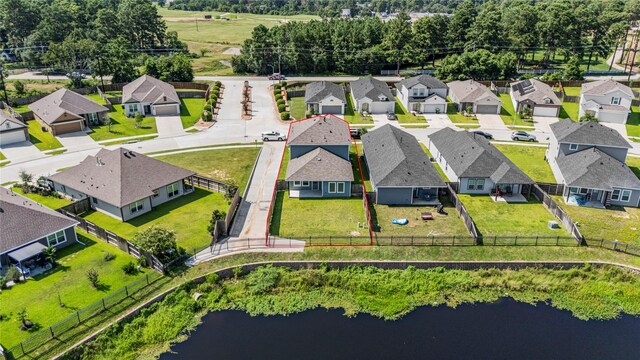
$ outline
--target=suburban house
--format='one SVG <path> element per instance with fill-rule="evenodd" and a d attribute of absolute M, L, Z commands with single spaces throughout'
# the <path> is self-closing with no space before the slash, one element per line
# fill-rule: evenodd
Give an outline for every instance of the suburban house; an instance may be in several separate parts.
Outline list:
<path fill-rule="evenodd" d="M 372 187 L 375 194 L 375 202 L 379 204 L 396 205 L 436 205 L 440 203 L 438 199 L 439 189 L 446 188 L 446 185 L 414 136 L 396 127 L 388 124 L 369 132 L 362 137 L 363 151 Z"/>
<path fill-rule="evenodd" d="M 58 249 L 77 242 L 75 227 L 78 222 L 21 195 L 17 194 L 6 188 L 0 186 L 0 266 L 5 266 L 11 264 L 17 265 L 24 275 L 28 275 L 38 268 L 44 267 L 46 263 L 41 255 L 43 250 L 50 245 Z"/>
<path fill-rule="evenodd" d="M 133 117 L 137 113 L 147 116 L 176 116 L 180 114 L 180 99 L 176 91 L 172 85 L 147 75 L 144 75 L 129 83 L 122 88 L 122 102 L 126 117 Z"/>
<path fill-rule="evenodd" d="M 326 116 L 319 116 L 291 123 L 287 144 L 289 149 L 290 158 L 287 166 L 285 179 L 288 183 L 290 197 L 304 198 L 319 197 L 351 197 L 351 187 L 354 177 L 348 148 L 352 145 L 348 122 L 331 115 Z"/>
<path fill-rule="evenodd" d="M 617 131 L 595 122 L 575 122 L 569 119 L 564 120 L 550 125 L 551 130 L 550 143 L 547 153 L 548 160 L 558 183 L 565 185 L 563 194 L 565 201 L 569 204 L 602 207 L 612 205 L 640 207 L 640 181 L 626 164 L 627 151 L 632 147 Z"/>
<path fill-rule="evenodd" d="M 550 86 L 536 79 L 529 79 L 513 83 L 510 85 L 510 94 L 515 111 L 518 113 L 522 112 L 525 108 L 531 109 L 532 116 L 554 117 L 558 117 L 562 106 L 561 102 Z"/>
<path fill-rule="evenodd" d="M 79 164 L 49 177 L 55 190 L 62 194 L 75 199 L 89 198 L 92 208 L 118 219 L 126 221 L 151 211 L 154 207 L 177 198 L 193 191 L 190 179 L 194 174 L 193 172 L 123 148 L 108 150 L 103 148 L 94 156 L 88 156 Z"/>
<path fill-rule="evenodd" d="M 399 100 L 407 111 L 412 111 L 418 113 L 446 113 L 447 109 L 447 101 L 448 89 L 447 85 L 432 76 L 426 75 L 421 75 L 408 78 L 396 83 L 397 95 Z"/>
<path fill-rule="evenodd" d="M 462 81 L 454 81 L 447 83 L 449 90 L 449 96 L 459 112 L 466 111 L 469 107 L 472 109 L 472 113 L 481 114 L 500 114 L 501 107 L 502 103 L 501 99 L 488 88 L 482 84 L 473 80 L 466 80 Z"/>
<path fill-rule="evenodd" d="M 528 194 L 534 181 L 525 174 L 510 160 L 484 137 L 471 132 L 463 131 L 456 131 L 450 128 L 443 128 L 429 136 L 429 143 L 428 147 L 432 155 L 450 180 L 459 183 L 459 193 L 468 194 L 489 194 L 501 196 L 509 201 L 526 201 L 525 197 L 520 194 Z"/>
<path fill-rule="evenodd" d="M 607 122 L 612 123 L 625 124 L 629 115 L 631 105 L 634 95 L 630 87 L 619 83 L 611 79 L 606 79 L 582 84 L 581 88 L 579 117 L 582 117 L 586 113 L 590 113 L 596 117 L 600 122 Z"/>
<path fill-rule="evenodd" d="M 29 108 L 33 113 L 36 120 L 53 135 L 59 135 L 74 132 L 83 131 L 92 125 L 102 124 L 109 111 L 109 109 L 86 97 L 67 89 L 63 88 L 29 105 Z"/>
<path fill-rule="evenodd" d="M 364 77 L 350 83 L 351 93 L 356 112 L 366 112 L 372 114 L 378 114 L 395 113 L 395 99 L 387 84 L 383 81 L 375 79 L 372 77 Z"/>
<path fill-rule="evenodd" d="M 21 121 L 16 119 L 12 116 L 0 110 L 0 145 L 6 145 L 15 143 L 19 142 L 28 141 L 29 137 L 27 125 Z"/>
<path fill-rule="evenodd" d="M 305 92 L 305 103 L 307 111 L 316 114 L 345 114 L 346 99 L 345 92 L 342 86 L 326 81 L 308 83 Z"/>

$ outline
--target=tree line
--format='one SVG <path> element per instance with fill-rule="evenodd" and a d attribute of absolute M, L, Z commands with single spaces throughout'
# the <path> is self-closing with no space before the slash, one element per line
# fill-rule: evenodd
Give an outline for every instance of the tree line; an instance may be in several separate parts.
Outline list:
<path fill-rule="evenodd" d="M 193 78 L 190 61 L 184 53 L 188 47 L 178 39 L 176 32 L 169 32 L 155 5 L 149 0 L 1 0 L 0 5 L 0 42 L 13 51 L 25 65 L 32 67 L 47 67 L 70 73 L 75 86 L 79 85 L 82 72 L 91 72 L 95 75 L 112 75 L 114 82 L 128 82 L 139 75 L 138 69 L 167 80 L 187 81 Z"/>
<path fill-rule="evenodd" d="M 439 59 L 438 73 L 445 79 L 472 77 L 479 79 L 506 78 L 514 75 L 518 68 L 527 65 L 546 67 L 558 56 L 566 62 L 573 58 L 580 60 L 584 57 L 591 59 L 604 58 L 626 37 L 631 21 L 640 18 L 640 1 L 598 0 L 560 0 L 538 1 L 518 0 L 488 1 L 480 5 L 470 0 L 465 0 L 455 10 L 453 16 L 436 15 L 422 18 L 412 23 L 408 15 L 403 12 L 387 22 L 375 17 L 366 17 L 350 20 L 341 19 L 315 20 L 307 22 L 289 22 L 269 29 L 264 26 L 255 27 L 251 37 L 243 43 L 241 55 L 234 57 L 232 64 L 236 72 L 254 72 L 265 75 L 280 66 L 285 73 L 315 73 L 336 72 L 354 74 L 368 73 L 377 74 L 382 68 L 399 70 L 402 66 L 433 67 Z"/>

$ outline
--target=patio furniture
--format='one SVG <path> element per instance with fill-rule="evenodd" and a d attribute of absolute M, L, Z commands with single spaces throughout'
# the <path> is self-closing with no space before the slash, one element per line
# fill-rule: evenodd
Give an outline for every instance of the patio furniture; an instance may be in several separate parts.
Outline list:
<path fill-rule="evenodd" d="M 392 224 L 399 225 L 405 225 L 409 222 L 407 218 L 399 219 L 394 219 L 396 218 L 392 219 Z"/>
<path fill-rule="evenodd" d="M 422 212 L 421 216 L 422 220 L 433 220 L 434 218 L 432 212 Z"/>

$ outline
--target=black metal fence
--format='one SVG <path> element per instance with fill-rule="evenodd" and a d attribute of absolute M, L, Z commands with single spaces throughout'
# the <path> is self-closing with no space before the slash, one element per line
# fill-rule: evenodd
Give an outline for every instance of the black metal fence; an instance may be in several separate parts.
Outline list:
<path fill-rule="evenodd" d="M 534 184 L 532 191 L 533 193 L 544 205 L 560 222 L 571 234 L 577 243 L 582 243 L 584 240 L 584 238 L 573 219 L 544 191 L 542 189 L 538 184 Z"/>
<path fill-rule="evenodd" d="M 456 191 L 458 184 L 456 183 L 447 183 L 447 187 L 449 199 L 454 205 L 458 213 L 463 220 L 465 226 L 471 235 L 477 243 L 479 237 L 479 233 L 475 224 L 472 218 L 468 212 L 464 205 L 457 196 Z"/>
<path fill-rule="evenodd" d="M 616 240 L 596 239 L 585 239 L 584 244 L 590 247 L 596 247 L 611 250 L 617 251 L 631 255 L 640 256 L 640 246 L 622 242 Z"/>

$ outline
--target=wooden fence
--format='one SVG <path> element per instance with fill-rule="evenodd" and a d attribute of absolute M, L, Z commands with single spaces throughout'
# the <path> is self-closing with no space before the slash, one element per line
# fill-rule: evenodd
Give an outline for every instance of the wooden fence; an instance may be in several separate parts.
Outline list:
<path fill-rule="evenodd" d="M 584 238 L 578 228 L 576 224 L 573 220 L 537 183 L 533 187 L 533 193 L 544 205 L 560 222 L 571 234 L 578 243 L 578 244 L 582 244 L 584 242 Z"/>
<path fill-rule="evenodd" d="M 186 181 L 188 184 L 200 187 L 215 192 L 226 193 L 234 191 L 235 188 L 236 190 L 238 186 L 213 179 L 198 175 L 195 175 Z"/>
<path fill-rule="evenodd" d="M 464 205 L 459 199 L 454 188 L 457 189 L 459 183 L 447 183 L 447 187 L 448 193 L 449 198 L 454 205 L 461 218 L 463 219 L 465 226 L 477 244 L 481 238 L 481 237 L 473 220 Z"/>

